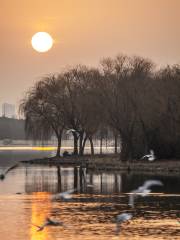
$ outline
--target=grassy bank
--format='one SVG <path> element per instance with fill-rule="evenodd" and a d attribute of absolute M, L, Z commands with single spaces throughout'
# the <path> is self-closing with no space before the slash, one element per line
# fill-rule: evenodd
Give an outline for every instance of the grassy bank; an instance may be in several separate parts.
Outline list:
<path fill-rule="evenodd" d="M 74 156 L 57 158 L 57 157 L 48 158 L 25 161 L 23 162 L 30 164 L 39 164 L 55 166 L 62 165 L 80 165 L 86 167 L 90 170 L 95 171 L 125 171 L 146 172 L 161 173 L 166 174 L 170 173 L 175 174 L 180 174 L 180 159 L 164 160 L 156 160 L 152 162 L 147 161 L 143 160 L 136 160 L 125 162 L 120 161 L 118 155 L 101 155 L 103 156 L 97 155 L 92 156 L 88 155 L 87 155 L 80 157 L 76 157 Z"/>

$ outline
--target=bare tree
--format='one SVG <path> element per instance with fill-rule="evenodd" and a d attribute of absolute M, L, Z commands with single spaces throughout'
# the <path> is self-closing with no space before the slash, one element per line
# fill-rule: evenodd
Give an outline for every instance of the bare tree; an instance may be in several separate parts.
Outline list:
<path fill-rule="evenodd" d="M 117 138 L 120 137 L 121 146 L 120 159 L 125 161 L 139 158 L 143 155 L 149 152 L 150 149 L 154 149 L 156 154 L 160 157 L 173 157 L 180 156 L 180 95 L 180 65 L 168 66 L 156 72 L 153 63 L 148 59 L 136 56 L 129 57 L 121 54 L 114 58 L 106 58 L 101 61 L 101 66 L 100 70 L 81 65 L 70 68 L 58 75 L 53 75 L 42 78 L 32 89 L 28 91 L 20 106 L 20 110 L 24 113 L 26 121 L 25 125 L 27 134 L 31 135 L 36 139 L 47 139 L 54 133 L 58 139 L 57 156 L 60 156 L 61 141 L 63 130 L 73 129 L 72 133 L 74 140 L 74 155 L 83 155 L 87 140 L 90 140 L 91 154 L 94 155 L 94 145 L 93 140 L 94 136 L 97 132 L 102 133 L 102 130 L 110 129 L 114 135 L 115 143 L 115 153 L 117 153 Z"/>
<path fill-rule="evenodd" d="M 157 122 L 157 126 L 158 130 L 153 140 L 153 147 L 156 151 L 159 158 L 172 158 L 180 156 L 180 140 L 179 142 L 180 136 L 180 65 L 174 65 L 172 66 L 168 66 L 160 70 L 156 75 L 156 80 L 154 84 L 158 92 L 159 111 L 161 114 L 159 117 L 159 121 Z"/>
<path fill-rule="evenodd" d="M 74 154 L 78 154 L 78 139 L 79 141 L 79 155 L 83 155 L 85 144 L 88 138 L 91 145 L 91 153 L 94 154 L 94 150 L 92 137 L 97 130 L 98 129 L 98 125 L 100 121 L 98 121 L 99 115 L 99 110 L 96 95 L 94 81 L 97 81 L 100 75 L 98 69 L 91 69 L 84 66 L 79 65 L 79 66 L 73 68 L 66 71 L 64 74 L 67 84 L 67 95 L 69 100 L 68 105 L 66 116 L 67 116 L 67 124 L 68 128 L 72 128 L 76 131 L 73 131 L 74 141 Z"/>
<path fill-rule="evenodd" d="M 136 128 L 140 118 L 138 101 L 139 97 L 139 89 L 142 85 L 142 81 L 148 78 L 152 67 L 152 63 L 148 60 L 142 58 L 136 57 L 130 57 L 123 55 L 119 55 L 114 59 L 109 58 L 101 60 L 101 64 L 104 78 L 101 83 L 102 94 L 108 114 L 108 120 L 109 124 L 114 130 L 118 132 L 121 138 L 121 151 L 120 156 L 121 160 L 132 159 L 135 153 L 134 144 L 134 132 Z"/>
<path fill-rule="evenodd" d="M 56 156 L 60 156 L 61 145 L 61 141 L 63 130 L 65 126 L 65 114 L 64 116 L 65 108 L 64 110 L 65 104 L 65 94 L 64 96 L 65 88 L 65 83 L 63 79 L 60 75 L 58 76 L 52 75 L 43 78 L 27 93 L 20 106 L 20 111 L 24 114 L 25 118 L 25 128 L 27 135 L 31 135 L 36 139 L 42 139 L 50 137 L 53 133 L 57 137 L 58 143 Z"/>

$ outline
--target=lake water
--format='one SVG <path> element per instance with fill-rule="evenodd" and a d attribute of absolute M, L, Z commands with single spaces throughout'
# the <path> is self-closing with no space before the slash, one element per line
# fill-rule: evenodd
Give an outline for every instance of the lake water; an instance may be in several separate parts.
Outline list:
<path fill-rule="evenodd" d="M 40 166 L 21 165 L 7 173 L 5 180 L 0 181 L 0 240 L 63 240 L 67 239 L 74 240 L 104 240 L 108 239 L 139 240 L 166 239 L 173 240 L 180 239 L 180 176 L 175 177 L 169 176 L 152 176 L 152 175 L 116 173 L 104 172 L 94 173 L 78 168 L 63 168 Z M 131 209 L 128 205 L 129 192 L 143 184 L 144 180 L 154 179 L 161 180 L 165 186 L 161 187 L 153 187 L 151 194 L 145 197 L 138 197 L 135 203 L 135 208 Z M 40 156 L 45 156 L 45 152 L 28 152 L 18 153 L 13 152 L 8 161 L 8 153 L 0 156 L 0 170 L 4 169 L 15 160 Z M 133 218 L 129 221 L 122 224 L 119 237 L 115 235 L 115 219 L 117 215 L 124 212 L 133 214 Z M 48 216 L 54 220 L 63 221 L 66 227 L 47 227 L 42 231 L 38 231 L 36 225 L 42 225 Z M 71 200 L 51 200 L 53 194 L 75 188 L 77 188 Z M 93 184 L 93 188 L 89 187 L 87 183 Z"/>

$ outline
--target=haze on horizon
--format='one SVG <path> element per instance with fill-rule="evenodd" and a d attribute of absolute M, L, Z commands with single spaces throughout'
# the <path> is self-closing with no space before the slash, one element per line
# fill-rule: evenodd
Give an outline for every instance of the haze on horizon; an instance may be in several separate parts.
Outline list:
<path fill-rule="evenodd" d="M 73 0 L 55 0 L 51 1 L 43 0 L 36 1 L 10 0 L 1 0 L 1 17 L 0 26 L 1 32 L 0 57 L 1 73 L 0 102 L 8 102 L 18 104 L 23 95 L 39 78 L 45 74 L 56 72 L 67 66 L 80 63 L 94 66 L 98 66 L 99 60 L 103 57 L 114 56 L 120 53 L 140 55 L 151 59 L 159 65 L 163 65 L 176 63 L 180 63 L 180 26 L 179 28 L 180 16 L 179 12 L 180 6 L 180 0 Z M 51 34 L 55 42 L 53 48 L 46 53 L 38 53 L 33 50 L 30 43 L 32 35 L 39 31 L 45 31 Z"/>

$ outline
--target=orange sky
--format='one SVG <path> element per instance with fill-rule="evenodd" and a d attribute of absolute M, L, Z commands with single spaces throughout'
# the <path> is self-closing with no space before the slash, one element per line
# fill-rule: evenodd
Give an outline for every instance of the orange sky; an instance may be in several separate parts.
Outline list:
<path fill-rule="evenodd" d="M 1 35 L 0 42 L 0 74 L 1 79 L 0 94 L 0 103 L 4 102 L 17 103 L 22 97 L 24 92 L 36 81 L 44 74 L 51 72 L 56 72 L 68 65 L 80 63 L 91 65 L 97 65 L 100 58 L 107 56 L 114 56 L 119 53 L 135 54 L 152 58 L 157 64 L 180 63 L 180 0 L 0 0 L 1 7 L 0 22 Z M 46 31 L 50 33 L 56 42 L 53 47 L 48 53 L 38 53 L 33 50 L 30 43 L 32 35 L 38 31 Z"/>

